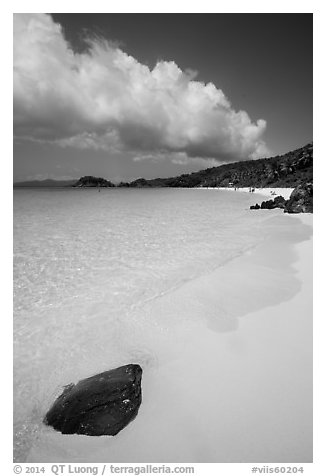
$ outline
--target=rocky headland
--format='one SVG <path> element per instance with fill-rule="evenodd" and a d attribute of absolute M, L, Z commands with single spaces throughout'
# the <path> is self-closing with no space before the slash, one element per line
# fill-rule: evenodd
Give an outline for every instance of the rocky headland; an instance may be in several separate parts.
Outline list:
<path fill-rule="evenodd" d="M 170 178 L 158 178 L 148 180 L 141 178 L 129 183 L 119 183 L 120 187 L 148 188 L 153 187 L 180 187 L 191 188 L 196 187 L 205 188 L 228 187 L 241 188 L 246 187 L 253 188 L 295 188 L 288 201 L 279 196 L 272 200 L 268 200 L 250 207 L 252 209 L 266 209 L 281 208 L 288 213 L 313 212 L 313 144 L 312 142 L 300 148 L 283 155 L 264 159 L 237 162 L 223 165 L 188 174 Z"/>
<path fill-rule="evenodd" d="M 198 187 L 253 187 L 257 188 L 272 187 L 295 187 L 304 183 L 312 183 L 313 179 L 313 143 L 310 143 L 305 146 L 280 156 L 262 159 L 235 162 L 203 170 L 189 174 L 184 174 L 176 177 L 148 179 L 140 178 L 129 183 L 121 183 L 117 186 L 124 187 L 183 187 L 187 188 Z"/>

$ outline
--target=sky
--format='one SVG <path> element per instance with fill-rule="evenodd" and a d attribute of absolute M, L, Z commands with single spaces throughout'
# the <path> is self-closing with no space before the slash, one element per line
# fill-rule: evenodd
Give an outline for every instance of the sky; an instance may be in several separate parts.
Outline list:
<path fill-rule="evenodd" d="M 313 59 L 312 42 L 312 14 L 108 14 L 29 14 L 14 14 L 14 72 L 13 77 L 14 159 L 13 163 L 14 181 L 37 179 L 69 179 L 87 175 L 101 176 L 116 182 L 143 177 L 148 178 L 174 176 L 230 162 L 267 157 L 284 153 L 304 145 L 312 140 Z"/>

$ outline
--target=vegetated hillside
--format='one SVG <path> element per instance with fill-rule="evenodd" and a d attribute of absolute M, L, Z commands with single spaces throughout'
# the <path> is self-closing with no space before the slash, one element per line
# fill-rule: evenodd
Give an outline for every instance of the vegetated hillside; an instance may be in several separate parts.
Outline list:
<path fill-rule="evenodd" d="M 72 180 L 60 180 L 47 179 L 43 180 L 36 180 L 20 182 L 16 182 L 13 184 L 14 188 L 25 187 L 47 187 L 45 188 L 52 187 L 67 187 L 73 185 L 76 181 L 76 179 Z"/>
<path fill-rule="evenodd" d="M 72 185 L 74 187 L 115 187 L 115 185 L 111 182 L 103 178 L 96 177 L 92 176 L 82 176 L 77 182 Z"/>
<path fill-rule="evenodd" d="M 305 146 L 290 152 L 286 154 L 265 159 L 242 161 L 223 165 L 207 169 L 197 172 L 169 178 L 160 178 L 147 180 L 142 178 L 136 180 L 130 183 L 122 183 L 118 185 L 121 187 L 225 187 L 229 186 L 246 187 L 296 187 L 299 183 L 313 182 L 313 144 L 310 143 Z"/>

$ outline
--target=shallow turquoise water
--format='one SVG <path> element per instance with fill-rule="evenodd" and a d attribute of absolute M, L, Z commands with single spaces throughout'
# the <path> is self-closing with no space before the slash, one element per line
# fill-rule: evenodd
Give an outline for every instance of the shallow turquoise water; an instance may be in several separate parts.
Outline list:
<path fill-rule="evenodd" d="M 249 194 L 210 190 L 157 189 L 153 190 L 103 190 L 99 193 L 93 189 L 26 189 L 14 191 L 14 389 L 15 451 L 17 460 L 23 461 L 33 441 L 39 433 L 43 416 L 61 386 L 89 375 L 133 360 L 145 365 L 156 357 L 148 344 L 148 329 L 161 324 L 150 317 L 143 318 L 142 309 L 145 304 L 195 278 L 213 270 L 257 245 L 263 238 L 262 226 L 267 214 L 249 212 L 249 205 L 259 199 Z M 137 345 L 133 346 L 133 332 L 137 332 Z M 138 335 L 144 335 L 144 346 Z"/>

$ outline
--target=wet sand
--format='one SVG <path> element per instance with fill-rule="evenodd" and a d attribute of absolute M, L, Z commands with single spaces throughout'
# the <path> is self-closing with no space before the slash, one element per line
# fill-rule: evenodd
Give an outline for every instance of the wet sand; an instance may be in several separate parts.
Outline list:
<path fill-rule="evenodd" d="M 259 246 L 210 273 L 187 283 L 178 289 L 147 304 L 143 310 L 142 317 L 148 324 L 148 336 L 141 335 L 136 322 L 131 319 L 130 324 L 134 349 L 130 351 L 130 358 L 143 366 L 143 402 L 136 420 L 115 437 L 64 436 L 45 427 L 29 453 L 28 462 L 231 462 L 268 462 L 291 463 L 312 461 L 312 215 L 291 216 L 275 210 L 266 212 L 266 221 L 263 228 L 264 240 Z"/>

